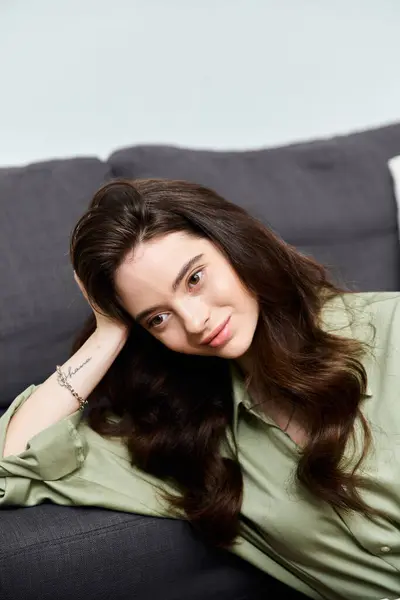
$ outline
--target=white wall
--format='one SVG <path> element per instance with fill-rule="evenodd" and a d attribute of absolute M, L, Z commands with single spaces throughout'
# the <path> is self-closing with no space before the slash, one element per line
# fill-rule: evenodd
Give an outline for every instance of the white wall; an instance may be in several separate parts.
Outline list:
<path fill-rule="evenodd" d="M 199 147 L 234 148 L 265 146 L 348 131 L 400 120 L 400 0 L 0 0 L 0 165 L 20 164 L 39 159 L 71 155 L 95 154 L 104 157 L 117 147 L 139 143 L 168 143 Z"/>

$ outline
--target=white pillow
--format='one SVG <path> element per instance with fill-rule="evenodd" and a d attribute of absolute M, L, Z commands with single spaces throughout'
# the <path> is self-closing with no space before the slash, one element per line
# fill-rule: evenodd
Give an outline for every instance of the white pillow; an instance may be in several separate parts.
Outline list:
<path fill-rule="evenodd" d="M 397 221 L 398 225 L 399 235 L 400 237 L 400 155 L 391 158 L 388 162 L 388 166 L 393 180 L 394 187 L 394 191 L 397 204 Z"/>

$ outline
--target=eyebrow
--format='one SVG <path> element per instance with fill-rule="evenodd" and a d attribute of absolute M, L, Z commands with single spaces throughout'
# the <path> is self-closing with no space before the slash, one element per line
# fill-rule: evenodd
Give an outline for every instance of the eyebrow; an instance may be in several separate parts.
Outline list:
<path fill-rule="evenodd" d="M 176 290 L 188 272 L 203 256 L 203 253 L 193 257 L 183 265 L 173 283 L 172 286 L 173 291 L 177 291 Z M 134 319 L 139 322 L 141 321 L 155 311 L 159 310 L 162 306 L 157 305 L 140 312 Z"/>

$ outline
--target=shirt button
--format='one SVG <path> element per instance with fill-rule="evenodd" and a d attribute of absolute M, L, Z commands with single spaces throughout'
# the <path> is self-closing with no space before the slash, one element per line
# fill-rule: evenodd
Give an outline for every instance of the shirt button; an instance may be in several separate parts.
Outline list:
<path fill-rule="evenodd" d="M 381 545 L 380 550 L 383 553 L 387 553 L 391 551 L 391 547 L 387 546 L 382 546 Z"/>

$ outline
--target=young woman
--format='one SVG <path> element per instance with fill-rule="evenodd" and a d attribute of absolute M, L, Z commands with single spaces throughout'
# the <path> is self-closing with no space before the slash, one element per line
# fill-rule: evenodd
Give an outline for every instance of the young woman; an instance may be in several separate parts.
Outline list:
<path fill-rule="evenodd" d="M 400 593 L 400 293 L 347 293 L 330 283 L 322 266 L 292 248 L 240 208 L 200 185 L 179 181 L 152 180 L 110 182 L 99 190 L 72 233 L 71 259 L 77 283 L 94 311 L 73 348 L 72 356 L 41 385 L 32 385 L 18 396 L 1 420 L 0 504 L 35 505 L 47 498 L 58 504 L 101 506 L 116 510 L 187 519 L 205 540 L 234 552 L 296 590 L 318 600 L 394 600 Z M 91 409 L 86 420 L 81 414 L 86 403 Z"/>

